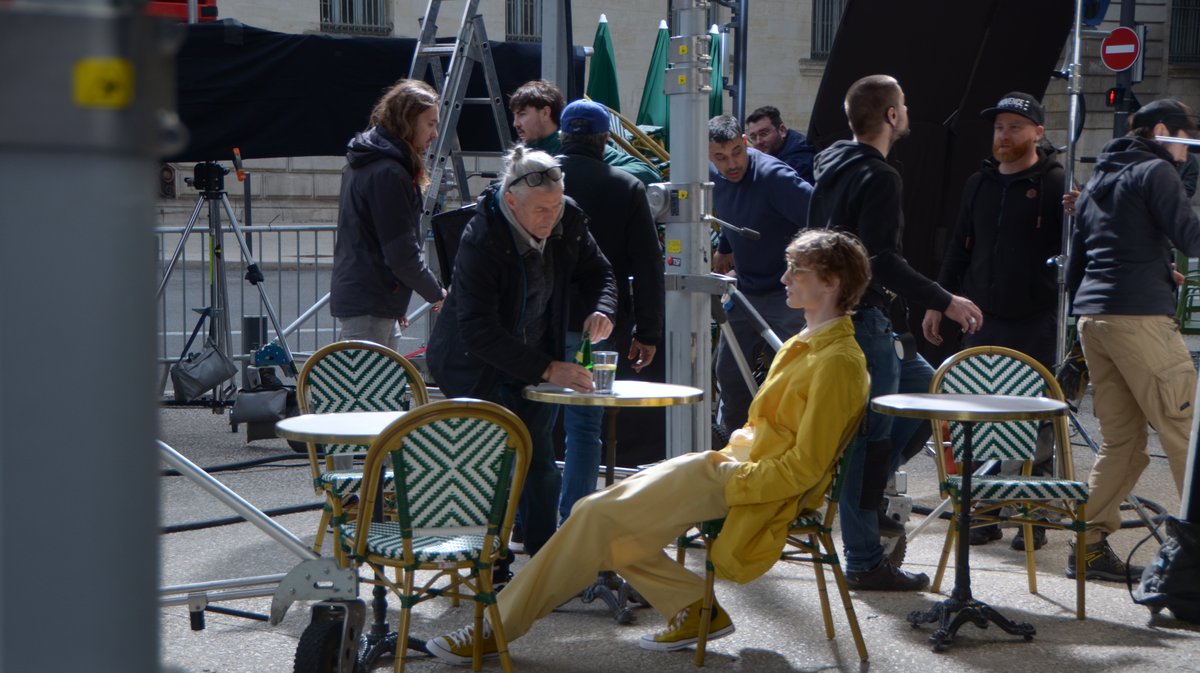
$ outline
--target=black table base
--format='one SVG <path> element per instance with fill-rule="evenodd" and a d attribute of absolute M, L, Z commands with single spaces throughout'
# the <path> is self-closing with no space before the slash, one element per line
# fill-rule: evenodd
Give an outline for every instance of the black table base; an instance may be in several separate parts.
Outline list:
<path fill-rule="evenodd" d="M 1032 639 L 1036 632 L 1035 626 L 1025 622 L 1013 622 L 985 603 L 971 598 L 964 601 L 953 597 L 940 602 L 929 611 L 913 611 L 908 616 L 908 620 L 914 629 L 925 623 L 938 623 L 938 628 L 928 637 L 935 652 L 943 651 L 953 640 L 960 627 L 968 622 L 982 629 L 986 629 L 990 621 L 1008 633 L 1025 637 L 1027 641 Z"/>
<path fill-rule="evenodd" d="M 963 421 L 963 464 L 958 525 L 955 585 L 950 598 L 943 600 L 928 611 L 913 611 L 907 616 L 910 623 L 915 629 L 921 624 L 938 622 L 938 627 L 929 637 L 934 652 L 944 651 L 951 643 L 960 627 L 969 622 L 982 629 L 987 629 L 989 622 L 994 623 L 1008 633 L 1023 636 L 1028 642 L 1036 633 L 1036 629 L 1029 623 L 1012 621 L 988 605 L 972 597 L 969 561 L 969 539 L 971 520 L 971 481 L 973 466 L 973 455 L 972 438 L 974 423 Z"/>

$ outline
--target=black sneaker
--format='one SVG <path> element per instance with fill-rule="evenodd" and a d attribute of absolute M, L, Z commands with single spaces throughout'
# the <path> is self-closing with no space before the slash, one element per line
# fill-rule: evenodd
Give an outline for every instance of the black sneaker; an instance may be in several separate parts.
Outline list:
<path fill-rule="evenodd" d="M 1137 581 L 1142 577 L 1144 566 L 1130 566 L 1120 559 L 1105 540 L 1099 543 L 1086 545 L 1084 552 L 1085 579 L 1124 582 L 1128 580 Z M 1075 569 L 1075 550 L 1073 545 L 1067 559 L 1066 577 L 1072 579 L 1076 578 Z"/>
<path fill-rule="evenodd" d="M 921 591 L 927 588 L 930 583 L 929 577 L 923 573 L 910 573 L 893 566 L 888 558 L 884 558 L 874 569 L 863 572 L 846 572 L 846 578 L 849 589 L 858 590 L 901 591 Z"/>
<path fill-rule="evenodd" d="M 969 541 L 970 545 L 975 546 L 987 544 L 992 541 L 1002 539 L 1003 533 L 997 524 L 991 525 L 983 526 L 970 529 L 969 536 Z"/>
<path fill-rule="evenodd" d="M 1014 537 L 1010 544 L 1011 549 L 1019 551 L 1025 551 L 1025 547 L 1024 526 L 1021 526 Z M 1033 538 L 1034 542 L 1034 550 L 1040 549 L 1045 545 L 1047 538 L 1046 533 L 1046 529 L 1041 527 L 1034 527 L 1034 534 Z"/>

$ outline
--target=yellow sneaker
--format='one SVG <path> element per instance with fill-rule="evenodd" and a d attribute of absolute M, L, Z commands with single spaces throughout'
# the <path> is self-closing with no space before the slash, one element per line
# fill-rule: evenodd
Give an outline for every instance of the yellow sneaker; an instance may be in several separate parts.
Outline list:
<path fill-rule="evenodd" d="M 678 612 L 669 622 L 667 628 L 656 633 L 642 636 L 640 646 L 644 649 L 667 652 L 684 649 L 698 642 L 702 610 L 702 601 L 698 601 Z M 708 641 L 716 640 L 734 632 L 735 627 L 729 615 L 714 601 L 711 614 Z"/>
<path fill-rule="evenodd" d="M 474 639 L 473 626 L 465 626 L 454 632 L 428 640 L 426 644 L 426 649 L 437 658 L 449 663 L 462 666 L 472 664 Z M 482 656 L 484 660 L 498 657 L 498 648 L 493 632 L 485 619 L 483 627 Z"/>

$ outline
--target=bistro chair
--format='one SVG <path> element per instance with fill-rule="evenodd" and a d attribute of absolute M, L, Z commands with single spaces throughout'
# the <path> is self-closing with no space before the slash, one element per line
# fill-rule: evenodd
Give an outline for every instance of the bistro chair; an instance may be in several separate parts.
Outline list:
<path fill-rule="evenodd" d="M 325 413 L 359 411 L 406 411 L 429 402 L 424 380 L 414 365 L 401 355 L 384 346 L 366 341 L 339 341 L 321 348 L 306 361 L 297 378 L 297 395 L 300 413 Z M 360 493 L 362 470 L 352 465 L 348 468 L 334 462 L 361 461 L 367 454 L 368 446 L 347 444 L 317 444 L 309 442 L 308 452 L 314 490 L 326 499 L 314 544 L 314 551 L 320 552 L 326 530 L 331 524 L 336 527 L 354 516 L 346 507 Z M 391 493 L 391 472 L 385 475 L 384 489 Z"/>
<path fill-rule="evenodd" d="M 465 399 L 433 402 L 410 411 L 383 431 L 371 446 L 364 463 L 363 500 L 358 519 L 334 529 L 347 562 L 355 566 L 367 565 L 373 572 L 371 583 L 385 586 L 399 598 L 401 615 L 395 664 L 396 673 L 403 672 L 413 605 L 438 596 L 474 600 L 474 633 L 481 633 L 485 608 L 498 646 L 504 672 L 511 673 L 512 666 L 495 598 L 492 574 L 493 564 L 508 554 L 507 543 L 531 455 L 531 439 L 523 422 L 510 411 L 491 402 Z M 374 504 L 380 495 L 379 483 L 385 465 L 391 465 L 395 488 L 395 520 L 379 520 Z M 481 639 L 476 638 L 473 671 L 481 666 Z M 433 575 L 417 585 L 416 572 L 433 571 Z M 392 568 L 396 580 L 389 579 L 386 570 Z"/>
<path fill-rule="evenodd" d="M 823 510 L 801 509 L 789 527 L 787 540 L 780 560 L 813 564 L 827 639 L 834 640 L 835 632 L 823 566 L 828 566 L 834 577 L 860 660 L 864 662 L 868 661 L 868 655 L 836 548 L 831 536 L 836 515 L 845 473 L 853 454 L 852 445 L 862 421 L 862 415 L 852 426 L 855 430 L 845 438 L 831 467 L 833 475 L 825 495 L 825 506 Z M 723 527 L 724 518 L 701 523 L 692 531 L 680 537 L 677 543 L 677 560 L 682 564 L 688 548 L 703 548 L 705 552 L 705 591 L 699 636 L 696 646 L 695 665 L 703 667 L 714 599 L 715 571 L 708 552 Z"/>
<path fill-rule="evenodd" d="M 973 455 L 977 461 L 997 460 L 1022 461 L 1020 476 L 994 475 L 972 476 L 970 525 L 974 527 L 1003 523 L 1015 523 L 1023 525 L 1029 593 L 1037 593 L 1034 527 L 1071 530 L 1076 534 L 1076 617 L 1081 620 L 1085 618 L 1084 538 L 1086 526 L 1085 506 L 1088 498 L 1088 484 L 1075 479 L 1068 432 L 1066 414 L 1053 418 L 1056 472 L 1054 477 L 1031 476 L 1039 428 L 1039 421 L 1006 421 L 975 424 L 972 441 Z M 964 350 L 948 358 L 936 372 L 931 384 L 931 393 L 1019 395 L 1050 398 L 1064 402 L 1062 390 L 1052 374 L 1033 358 L 1017 351 L 995 346 L 982 346 Z M 957 536 L 963 470 L 976 467 L 961 465 L 964 433 L 961 422 L 949 421 L 949 433 L 957 474 L 948 474 L 946 462 L 938 456 L 936 460 L 941 493 L 953 503 L 953 512 L 932 589 L 938 591 Z M 934 420 L 934 437 L 941 437 L 940 420 Z M 1033 518 L 1036 513 L 1049 518 Z"/>

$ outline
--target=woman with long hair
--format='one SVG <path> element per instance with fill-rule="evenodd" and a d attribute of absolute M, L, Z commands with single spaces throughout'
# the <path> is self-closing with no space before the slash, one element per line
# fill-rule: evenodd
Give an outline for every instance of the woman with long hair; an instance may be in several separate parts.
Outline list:
<path fill-rule="evenodd" d="M 430 187 L 422 157 L 438 133 L 438 94 L 421 80 L 401 79 L 382 96 L 371 113 L 369 127 L 349 140 L 339 202 L 338 232 L 331 285 L 331 314 L 339 320 L 340 339 L 365 339 L 397 349 L 413 291 L 439 309 L 445 291 L 425 262 L 419 232 L 423 189 Z"/>

